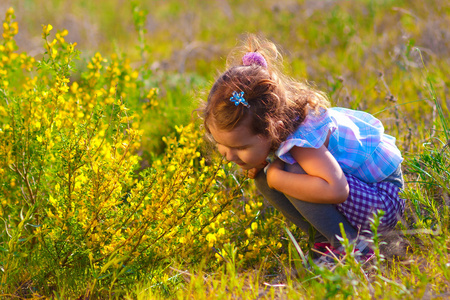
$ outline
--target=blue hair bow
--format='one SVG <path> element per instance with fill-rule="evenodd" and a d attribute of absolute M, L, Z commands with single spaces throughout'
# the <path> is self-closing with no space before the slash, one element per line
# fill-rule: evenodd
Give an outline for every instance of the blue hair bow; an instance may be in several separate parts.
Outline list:
<path fill-rule="evenodd" d="M 235 91 L 232 93 L 232 97 L 230 97 L 230 101 L 232 101 L 237 107 L 241 102 L 244 106 L 249 107 L 251 107 L 250 106 L 247 101 L 243 98 L 244 92 L 241 92 L 239 93 Z"/>

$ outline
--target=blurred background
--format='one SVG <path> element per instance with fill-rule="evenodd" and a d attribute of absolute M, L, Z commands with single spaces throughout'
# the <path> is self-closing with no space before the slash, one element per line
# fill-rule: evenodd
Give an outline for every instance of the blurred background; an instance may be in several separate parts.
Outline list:
<path fill-rule="evenodd" d="M 191 112 L 205 96 L 199 92 L 207 90 L 216 75 L 224 70 L 226 55 L 241 39 L 245 33 L 257 33 L 275 42 L 284 52 L 286 72 L 301 80 L 306 79 L 328 93 L 334 105 L 362 109 L 375 114 L 385 122 L 388 132 L 398 136 L 402 150 L 412 150 L 411 135 L 414 130 L 419 138 L 423 131 L 417 130 L 433 123 L 433 103 L 427 100 L 420 83 L 424 78 L 424 65 L 433 76 L 438 94 L 447 106 L 450 62 L 450 5 L 447 1 L 361 0 L 355 1 L 275 0 L 216 0 L 210 1 L 188 0 L 141 0 L 135 1 L 113 0 L 73 0 L 2 0 L 0 7 L 1 16 L 10 7 L 14 7 L 19 29 L 16 39 L 20 52 L 27 52 L 38 59 L 43 52 L 42 25 L 51 24 L 54 28 L 51 38 L 58 31 L 69 30 L 66 41 L 78 44 L 76 48 L 81 51 L 78 72 L 86 68 L 87 60 L 97 52 L 106 57 L 114 53 L 127 57 L 133 66 L 145 66 L 153 73 L 154 85 L 159 87 L 161 103 L 169 103 L 174 119 L 181 124 L 189 122 Z"/>

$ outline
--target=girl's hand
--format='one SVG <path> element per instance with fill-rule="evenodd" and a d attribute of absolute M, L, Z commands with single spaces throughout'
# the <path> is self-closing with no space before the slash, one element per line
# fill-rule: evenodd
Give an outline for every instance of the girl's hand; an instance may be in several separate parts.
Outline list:
<path fill-rule="evenodd" d="M 260 166 L 250 169 L 247 172 L 247 177 L 251 179 L 254 179 L 259 172 L 265 168 L 265 165 L 266 167 L 268 163 L 266 162 Z"/>
<path fill-rule="evenodd" d="M 279 171 L 284 169 L 284 162 L 281 160 L 277 158 L 271 163 L 270 164 L 267 171 L 267 181 L 270 188 L 273 188 L 272 182 L 273 184 L 273 180 L 277 175 L 275 174 Z"/>

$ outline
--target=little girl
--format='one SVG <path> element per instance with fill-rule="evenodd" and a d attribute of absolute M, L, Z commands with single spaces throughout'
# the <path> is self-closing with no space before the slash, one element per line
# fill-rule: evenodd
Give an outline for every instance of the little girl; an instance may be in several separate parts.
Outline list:
<path fill-rule="evenodd" d="M 315 249 L 326 246 L 332 250 L 340 245 L 336 236 L 341 236 L 339 223 L 343 224 L 346 234 L 353 240 L 370 229 L 369 219 L 377 209 L 385 212 L 379 230 L 386 230 L 395 226 L 404 209 L 404 200 L 399 198 L 399 192 L 403 185 L 401 169 L 402 155 L 395 145 L 395 138 L 385 134 L 381 122 L 368 113 L 342 108 L 329 108 L 329 103 L 325 95 L 304 84 L 284 76 L 277 68 L 281 56 L 273 43 L 249 36 L 246 45 L 236 49 L 238 61 L 233 61 L 233 52 L 228 61 L 230 67 L 217 79 L 210 92 L 203 110 L 205 128 L 215 141 L 219 151 L 226 159 L 235 163 L 248 172 L 249 178 L 254 178 L 257 188 L 269 202 L 306 233 L 314 232 Z M 277 157 L 268 164 L 269 158 L 273 154 Z"/>

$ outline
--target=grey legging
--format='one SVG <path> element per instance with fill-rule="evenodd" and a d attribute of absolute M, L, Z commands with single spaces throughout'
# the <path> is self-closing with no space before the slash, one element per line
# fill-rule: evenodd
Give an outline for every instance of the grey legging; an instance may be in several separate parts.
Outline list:
<path fill-rule="evenodd" d="M 260 171 L 255 178 L 255 183 L 257 188 L 267 200 L 288 219 L 306 233 L 315 232 L 314 237 L 314 242 L 328 242 L 336 248 L 340 245 L 339 241 L 335 238 L 336 235 L 341 236 L 339 223 L 343 224 L 347 237 L 351 240 L 357 237 L 358 233 L 357 231 L 340 212 L 336 209 L 335 205 L 329 204 L 321 204 L 302 201 L 286 195 L 268 186 L 265 171 Z M 286 165 L 285 170 L 294 173 L 305 173 L 298 164 L 294 165 Z"/>

